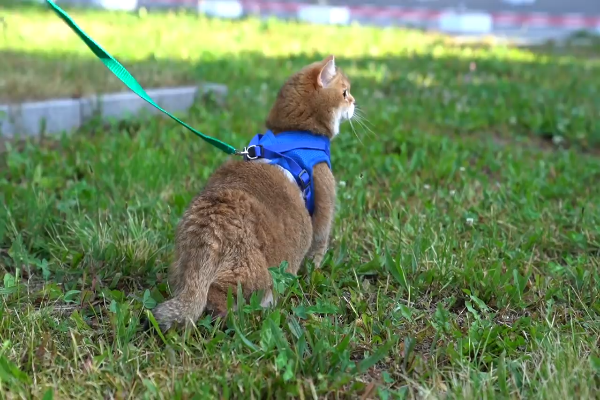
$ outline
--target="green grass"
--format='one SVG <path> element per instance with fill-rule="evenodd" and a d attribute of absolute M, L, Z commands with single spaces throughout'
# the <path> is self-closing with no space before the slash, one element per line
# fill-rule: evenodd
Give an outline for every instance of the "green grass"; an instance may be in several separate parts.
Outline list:
<path fill-rule="evenodd" d="M 598 398 L 600 383 L 600 158 L 600 63 L 590 54 L 535 52 L 504 47 L 444 45 L 444 38 L 411 31 L 354 27 L 339 28 L 256 21 L 224 22 L 177 14 L 140 16 L 73 11 L 76 21 L 129 68 L 146 75 L 147 83 L 204 80 L 229 84 L 230 93 L 222 107 L 208 98 L 199 102 L 184 120 L 205 132 L 240 147 L 262 128 L 264 118 L 282 80 L 301 66 L 333 52 L 352 80 L 355 97 L 369 120 L 372 134 L 357 127 L 357 138 L 347 123 L 332 149 L 333 169 L 339 184 L 339 203 L 331 249 L 322 269 L 307 268 L 297 279 L 273 269 L 280 304 L 272 310 L 260 310 L 255 298 L 223 321 L 200 320 L 196 330 L 168 333 L 165 338 L 140 331 L 140 317 L 169 294 L 164 277 L 172 255 L 175 226 L 187 204 L 226 157 L 168 119 L 157 118 L 113 124 L 90 124 L 73 135 L 22 144 L 8 143 L 0 162 L 0 397 L 69 398 L 391 398 Z M 55 16 L 35 8 L 1 10 L 8 26 L 0 43 L 1 80 L 25 85 L 28 96 L 38 97 L 31 77 L 47 83 L 47 94 L 64 94 L 73 77 L 87 90 L 107 89 L 110 74 Z"/>

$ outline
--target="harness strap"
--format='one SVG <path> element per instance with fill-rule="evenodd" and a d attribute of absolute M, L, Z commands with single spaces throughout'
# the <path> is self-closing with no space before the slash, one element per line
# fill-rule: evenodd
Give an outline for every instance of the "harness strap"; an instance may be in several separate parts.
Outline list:
<path fill-rule="evenodd" d="M 296 162 L 293 156 L 286 155 L 287 152 L 296 152 L 299 150 L 308 150 L 311 154 L 316 151 L 325 153 L 328 160 L 330 156 L 329 145 L 329 141 L 324 138 L 315 139 L 311 132 L 299 131 L 293 132 L 301 136 L 290 140 L 274 140 L 272 131 L 268 130 L 266 134 L 257 134 L 251 140 L 248 146 L 240 153 L 244 155 L 246 161 L 250 160 L 263 159 L 269 160 L 283 167 L 287 172 L 291 173 L 294 179 L 300 188 L 307 208 L 312 217 L 314 210 L 314 202 L 312 190 L 312 169 L 313 165 L 310 161 L 304 169 L 305 162 L 302 158 Z M 285 161 L 285 165 L 280 164 L 277 160 L 281 160 Z M 306 168 L 312 168 L 308 171 Z"/>
<path fill-rule="evenodd" d="M 283 143 L 279 143 L 269 144 L 268 147 L 271 150 L 278 153 L 284 153 L 292 150 L 301 149 L 319 150 L 328 152 L 328 146 L 322 142 L 310 144 L 303 144 L 299 145 L 296 143 L 287 142 L 289 143 Z M 262 134 L 258 134 L 250 141 L 250 146 L 258 144 L 264 135 Z"/>
<path fill-rule="evenodd" d="M 261 158 L 265 158 L 271 160 L 279 158 L 285 159 L 290 167 L 290 171 L 303 193 L 305 199 L 308 199 L 311 195 L 311 189 L 310 187 L 311 181 L 309 173 L 299 165 L 295 160 L 276 151 L 277 146 L 273 146 L 265 147 L 259 144 L 252 144 L 245 149 L 245 156 L 246 160 L 253 160 Z"/>

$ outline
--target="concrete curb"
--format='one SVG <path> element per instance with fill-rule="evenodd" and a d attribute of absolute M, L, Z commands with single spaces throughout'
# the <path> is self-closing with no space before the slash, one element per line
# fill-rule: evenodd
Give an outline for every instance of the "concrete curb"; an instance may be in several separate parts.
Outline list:
<path fill-rule="evenodd" d="M 77 99 L 55 99 L 44 101 L 5 105 L 0 105 L 0 137 L 12 138 L 18 135 L 23 136 L 37 136 L 43 133 L 52 134 L 73 131 L 95 117 L 105 120 L 120 120 L 135 117 L 139 117 L 145 113 L 153 115 L 162 114 L 148 103 L 132 92 L 105 94 Z M 218 99 L 224 97 L 229 89 L 224 85 L 207 83 L 197 86 L 166 88 L 159 88 L 147 90 L 148 95 L 160 106 L 171 113 L 188 111 L 197 99 L 212 92 Z"/>

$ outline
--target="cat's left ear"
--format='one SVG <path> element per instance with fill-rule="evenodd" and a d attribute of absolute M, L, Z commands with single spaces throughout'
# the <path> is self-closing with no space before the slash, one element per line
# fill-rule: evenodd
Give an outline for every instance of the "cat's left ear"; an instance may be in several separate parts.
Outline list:
<path fill-rule="evenodd" d="M 335 56 L 331 55 L 322 62 L 320 71 L 317 80 L 318 85 L 321 87 L 327 87 L 331 82 L 335 76 L 336 70 L 334 57 Z"/>

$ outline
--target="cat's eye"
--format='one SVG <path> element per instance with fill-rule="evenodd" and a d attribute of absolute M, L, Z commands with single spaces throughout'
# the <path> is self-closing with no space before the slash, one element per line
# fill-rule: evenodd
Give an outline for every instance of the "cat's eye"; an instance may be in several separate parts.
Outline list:
<path fill-rule="evenodd" d="M 346 98 L 347 98 L 347 91 L 345 88 L 343 92 L 343 97 Z"/>

